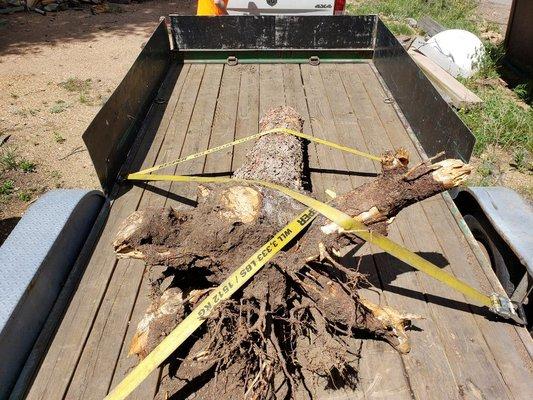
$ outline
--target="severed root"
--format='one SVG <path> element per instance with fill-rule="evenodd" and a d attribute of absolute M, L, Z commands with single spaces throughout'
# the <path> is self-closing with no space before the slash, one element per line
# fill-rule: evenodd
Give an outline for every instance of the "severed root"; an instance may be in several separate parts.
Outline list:
<path fill-rule="evenodd" d="M 185 299 L 181 289 L 177 287 L 173 287 L 164 291 L 161 297 L 155 298 L 150 305 L 141 321 L 139 323 L 135 334 L 131 341 L 128 355 L 138 355 L 141 359 L 146 357 L 159 343 L 161 338 L 169 334 L 184 318 L 187 304 L 194 306 L 209 290 L 192 290 Z"/>
<path fill-rule="evenodd" d="M 472 171 L 472 166 L 465 164 L 460 160 L 454 159 L 448 159 L 440 162 L 436 163 L 431 166 L 434 171 L 432 173 L 432 177 L 435 181 L 440 183 L 444 188 L 449 189 L 462 185 Z"/>
<path fill-rule="evenodd" d="M 359 301 L 368 311 L 372 313 L 373 317 L 383 325 L 383 329 L 390 332 L 390 335 L 388 335 L 389 341 L 398 352 L 405 354 L 409 352 L 411 348 L 409 339 L 406 333 L 406 328 L 410 327 L 412 320 L 418 319 L 422 319 L 422 316 L 415 314 L 402 314 L 392 308 L 385 306 L 379 306 L 371 302 L 363 297 L 359 297 Z"/>

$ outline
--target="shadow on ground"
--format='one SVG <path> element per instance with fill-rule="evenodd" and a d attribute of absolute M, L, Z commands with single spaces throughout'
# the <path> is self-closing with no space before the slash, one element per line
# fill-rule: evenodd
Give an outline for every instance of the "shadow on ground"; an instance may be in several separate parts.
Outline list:
<path fill-rule="evenodd" d="M 0 220 L 0 246 L 2 245 L 9 235 L 21 218 L 19 217 L 11 217 L 13 218 L 8 218 Z"/>
<path fill-rule="evenodd" d="M 33 12 L 22 12 L 0 17 L 4 22 L 0 25 L 0 55 L 38 53 L 42 45 L 55 46 L 74 41 L 81 42 L 90 41 L 104 33 L 117 36 L 123 36 L 135 30 L 145 30 L 149 32 L 156 27 L 160 16 L 167 16 L 171 13 L 188 14 L 195 14 L 196 0 L 154 0 L 141 3 L 136 3 L 124 5 L 116 5 L 115 12 L 93 15 L 87 5 L 79 10 L 72 9 L 55 13 L 48 13 L 44 16 Z"/>

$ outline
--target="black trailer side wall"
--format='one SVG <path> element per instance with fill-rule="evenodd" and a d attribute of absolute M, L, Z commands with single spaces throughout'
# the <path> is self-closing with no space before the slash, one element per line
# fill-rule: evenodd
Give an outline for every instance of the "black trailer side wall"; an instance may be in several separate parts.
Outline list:
<path fill-rule="evenodd" d="M 472 133 L 455 112 L 446 102 L 382 21 L 377 19 L 376 39 L 373 60 L 376 67 L 398 105 L 401 109 L 413 131 L 429 158 L 443 150 L 449 158 L 458 158 L 466 162 L 469 161 L 475 143 L 475 139 Z"/>
<path fill-rule="evenodd" d="M 161 85 L 171 61 L 170 45 L 167 28 L 165 22 L 161 21 L 126 75 L 120 84 L 96 116 L 83 135 L 83 139 L 85 143 L 104 191 L 108 194 L 113 186 L 122 165 L 137 135 L 140 126 L 157 91 Z"/>

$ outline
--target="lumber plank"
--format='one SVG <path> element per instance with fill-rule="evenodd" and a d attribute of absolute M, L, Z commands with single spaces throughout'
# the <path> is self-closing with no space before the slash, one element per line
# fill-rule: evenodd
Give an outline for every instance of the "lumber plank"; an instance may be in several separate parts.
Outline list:
<path fill-rule="evenodd" d="M 418 283 L 417 273 L 390 256 L 373 248 L 375 252 L 374 257 L 382 284 L 384 289 L 383 296 L 388 305 L 404 311 L 423 315 L 426 319 L 415 321 L 415 325 L 421 330 L 413 330 L 409 332 L 413 345 L 410 353 L 402 357 L 412 390 L 415 396 L 419 398 L 459 398 L 459 391 L 437 331 L 433 322 L 433 316 L 430 309 L 425 301 L 422 289 Z M 379 154 L 384 149 L 391 149 L 391 144 L 387 138 L 386 130 L 377 113 L 359 74 L 358 70 L 369 67 L 363 64 L 340 66 L 344 73 L 341 74 L 352 106 L 365 136 L 369 151 Z M 400 231 L 404 230 L 403 222 L 406 209 L 391 226 L 389 236 L 394 240 L 403 243 Z M 371 84 L 379 84 L 375 76 L 364 79 L 372 79 Z M 440 385 L 432 385 L 427 383 L 439 381 Z"/>
<path fill-rule="evenodd" d="M 180 157 L 199 152 L 208 148 L 216 109 L 221 82 L 223 69 L 223 65 L 206 65 L 206 70 L 199 91 L 192 117 L 187 128 L 187 133 Z M 166 203 L 176 209 L 185 209 L 194 207 L 197 199 L 197 184 L 192 183 L 186 184 L 182 184 L 174 182 L 170 182 L 169 193 Z M 203 172 L 205 163 L 206 157 L 201 157 L 185 163 L 177 165 L 174 173 L 185 175 L 199 174 Z M 162 366 L 161 379 L 165 378 L 170 373 L 168 365 Z"/>
<path fill-rule="evenodd" d="M 410 385 L 406 379 L 403 363 L 399 354 L 388 344 L 382 341 L 370 340 L 363 340 L 359 374 L 361 385 L 367 399 L 411 399 Z M 338 65 L 320 65 L 323 80 L 327 80 L 326 90 L 329 101 L 332 106 L 332 112 L 336 128 L 342 141 L 341 144 L 353 147 L 363 151 L 369 152 L 364 139 L 363 134 L 353 110 L 340 75 Z M 344 158 L 345 170 L 354 172 L 352 179 L 352 187 L 354 188 L 368 181 L 371 175 L 379 172 L 379 163 L 360 157 L 345 153 Z M 359 267 L 366 273 L 370 274 L 370 279 L 376 289 L 381 287 L 370 248 L 368 245 L 358 251 L 355 257 L 344 257 L 343 261 L 355 268 Z M 360 289 L 361 294 L 377 304 L 382 303 L 381 298 L 376 290 Z"/>
<path fill-rule="evenodd" d="M 238 109 L 238 116 L 235 129 L 235 139 L 239 139 L 257 133 L 259 124 L 259 66 L 255 65 L 240 65 L 233 67 L 238 69 L 241 73 L 241 77 L 239 90 Z M 237 146 L 233 154 L 232 169 L 233 171 L 243 164 L 244 156 L 254 143 L 250 141 Z"/>
<path fill-rule="evenodd" d="M 283 64 L 282 68 L 286 105 L 293 107 L 304 119 L 303 132 L 309 135 L 313 135 L 305 93 L 302 83 L 302 79 L 300 66 L 296 64 Z M 324 199 L 324 191 L 326 188 L 323 181 L 324 177 L 320 171 L 320 164 L 318 159 L 317 146 L 315 143 L 307 143 L 309 170 L 311 189 L 318 198 Z"/>
<path fill-rule="evenodd" d="M 283 87 L 282 64 L 260 64 L 259 67 L 260 82 L 259 93 L 259 111 L 260 117 L 273 107 L 285 105 L 285 97 Z"/>
<path fill-rule="evenodd" d="M 474 317 L 488 345 L 488 354 L 492 354 L 504 380 L 514 398 L 523 398 L 530 385 L 526 384 L 531 378 L 531 365 L 532 359 L 527 347 L 532 345 L 531 337 L 524 328 L 514 327 L 504 322 L 497 322 L 486 316 L 474 313 Z M 492 271 L 485 271 L 478 263 L 468 245 L 465 238 L 442 196 L 438 196 L 429 203 L 422 202 L 422 207 L 428 216 L 428 220 L 440 222 L 432 224 L 437 238 L 450 261 L 451 271 L 459 278 L 476 287 L 481 287 L 488 293 L 493 291 L 501 292 L 501 286 L 490 284 L 495 279 L 494 275 L 487 277 L 487 273 L 492 274 Z M 404 145 L 413 155 L 416 151 L 415 146 L 404 135 L 391 135 L 391 140 L 396 141 L 395 146 Z M 387 104 L 382 110 L 384 115 L 390 115 L 396 113 L 391 105 Z M 377 93 L 373 96 L 384 95 L 382 88 L 378 88 Z M 465 260 L 469 262 L 470 268 L 463 267 Z M 448 221 L 448 229 L 440 221 Z M 438 207 L 431 207 L 426 204 L 438 204 Z M 399 132 L 403 126 L 397 126 Z M 440 239 L 446 236 L 446 240 Z"/>
<path fill-rule="evenodd" d="M 132 312 L 129 321 L 126 334 L 125 334 L 115 369 L 112 373 L 112 378 L 108 391 L 110 391 L 119 384 L 122 379 L 138 364 L 138 358 L 135 356 L 129 356 L 129 347 L 134 334 L 135 334 L 137 326 L 150 304 L 150 288 L 149 275 L 145 272 L 143 275 L 143 279 L 140 285 L 138 295 Z M 149 375 L 128 397 L 129 400 L 136 400 L 151 399 L 155 396 L 159 380 L 160 373 L 160 367 Z"/>
<path fill-rule="evenodd" d="M 436 35 L 436 34 L 445 30 L 446 28 L 444 27 L 439 23 L 427 15 L 423 17 L 417 22 L 417 27 L 423 30 L 427 35 L 432 36 Z"/>
<path fill-rule="evenodd" d="M 130 212 L 134 210 L 142 194 L 142 188 L 134 187 L 130 189 L 124 189 L 112 205 L 106 226 L 97 244 L 83 276 L 43 361 L 27 394 L 27 399 L 58 399 L 63 398 L 84 346 L 86 340 L 115 265 L 115 257 L 109 244 L 112 240 L 121 221 L 128 216 Z M 132 164 L 146 168 L 154 165 L 156 158 L 165 135 L 168 122 L 174 110 L 175 102 L 187 75 L 189 67 L 185 65 L 180 71 L 173 69 L 167 76 L 165 84 L 169 85 L 172 80 L 172 74 L 180 73 L 168 104 L 154 104 L 147 119 L 149 123 L 138 150 L 132 160 Z M 165 92 L 160 92 L 158 97 L 165 97 Z"/>
<path fill-rule="evenodd" d="M 223 65 L 218 64 L 216 65 L 206 65 L 206 69 L 195 105 L 194 111 L 186 135 L 181 156 L 193 154 L 208 148 L 209 144 L 210 136 L 222 73 Z M 166 204 L 179 209 L 189 208 L 193 206 L 196 201 L 197 184 L 183 184 L 171 182 L 169 191 L 180 197 L 170 196 L 167 199 Z M 176 166 L 176 174 L 193 174 L 202 172 L 205 161 L 205 157 L 201 157 Z M 189 201 L 185 200 L 189 197 Z"/>
<path fill-rule="evenodd" d="M 143 278 L 144 264 L 141 260 L 118 260 L 114 272 L 79 361 L 66 397 L 75 398 L 102 398 L 108 391 L 127 328 L 131 313 L 134 307 L 140 285 Z M 156 160 L 156 164 L 167 162 L 178 157 L 181 148 L 174 143 L 182 144 L 184 135 L 175 135 L 169 130 L 166 135 Z M 150 190 L 145 190 L 136 209 L 141 209 L 151 206 L 163 206 L 165 202 L 165 196 Z M 203 74 L 203 66 L 192 66 L 183 90 L 193 89 L 197 90 Z M 191 106 L 187 110 L 188 115 L 179 115 L 187 121 L 194 106 L 194 95 L 190 99 Z M 187 99 L 188 93 L 182 92 L 186 96 L 181 96 L 174 111 L 173 118 L 179 110 L 178 105 Z M 161 182 L 160 189 L 164 189 L 165 182 Z"/>
<path fill-rule="evenodd" d="M 337 135 L 331 140 L 337 139 L 339 144 L 349 146 L 364 151 L 368 152 L 364 137 L 355 115 L 350 105 L 337 65 L 329 64 L 324 64 L 319 67 L 323 81 L 328 83 L 324 85 L 326 96 L 329 102 L 335 128 Z M 338 174 L 347 173 L 354 187 L 358 186 L 369 180 L 370 177 L 375 176 L 380 169 L 379 162 L 336 150 L 337 157 L 341 157 L 346 167 L 345 171 L 339 171 Z"/>
<path fill-rule="evenodd" d="M 410 50 L 408 53 L 422 70 L 435 87 L 443 96 L 447 102 L 457 108 L 468 108 L 482 103 L 482 99 L 480 98 L 447 72 L 429 58 L 422 54 L 416 51 Z"/>
<path fill-rule="evenodd" d="M 335 126 L 333 122 L 333 117 L 325 91 L 324 84 L 319 68 L 309 65 L 301 65 L 301 70 L 303 83 L 305 90 L 311 124 L 314 136 L 338 142 Z M 335 171 L 343 170 L 342 159 L 337 150 L 321 145 L 316 147 L 318 156 L 320 161 L 321 171 L 328 188 L 340 193 L 346 192 L 350 179 L 330 172 Z M 328 164 L 324 164 L 327 160 Z"/>
<path fill-rule="evenodd" d="M 474 308 L 469 306 L 464 296 L 448 288 L 439 282 L 424 274 L 418 273 L 420 285 L 425 291 L 429 306 L 432 310 L 435 322 L 456 380 L 462 393 L 471 397 L 480 393 L 485 396 L 493 396 L 498 399 L 511 398 L 508 390 L 492 357 L 491 352 L 475 319 L 471 312 Z M 401 230 L 402 237 L 409 248 L 425 253 L 445 256 L 443 268 L 451 273 L 465 263 L 466 248 L 458 243 L 460 237 L 448 230 L 443 231 L 441 221 L 446 219 L 446 215 L 436 215 L 428 219 L 424 210 L 431 204 L 437 204 L 444 200 L 439 196 L 411 207 L 405 211 L 406 217 L 402 222 L 405 228 Z M 400 121 L 391 117 L 394 110 L 389 104 L 381 104 L 380 100 L 385 94 L 379 85 L 369 88 L 374 71 L 368 66 L 357 70 L 377 108 L 381 108 L 381 114 L 387 117 L 386 134 L 392 145 L 407 147 L 412 152 L 416 151 Z M 443 247 L 439 241 L 439 235 L 435 233 L 435 229 L 448 237 L 447 243 L 457 243 L 449 248 Z M 460 269 L 471 270 L 477 266 L 472 258 L 469 267 Z M 450 250 L 457 252 L 458 258 L 452 260 Z M 473 287 L 479 287 L 479 282 L 471 281 Z M 487 288 L 482 286 L 481 290 L 487 293 Z"/>
<path fill-rule="evenodd" d="M 237 68 L 229 66 L 225 66 L 222 77 L 219 98 L 216 107 L 213 125 L 209 146 L 211 148 L 234 140 L 240 87 L 241 71 Z M 204 174 L 217 174 L 225 173 L 231 176 L 231 167 L 234 148 L 232 147 L 206 156 L 206 161 L 204 169 Z"/>
<path fill-rule="evenodd" d="M 317 144 L 312 144 L 317 156 L 317 163 L 321 166 L 330 166 L 334 165 L 337 167 L 326 169 L 320 167 L 320 176 L 323 180 L 319 182 L 313 181 L 313 192 L 325 199 L 324 192 L 327 189 L 332 189 L 338 194 L 343 194 L 352 188 L 355 181 L 351 180 L 349 175 L 346 175 L 348 169 L 346 161 L 339 150 L 328 151 L 332 149 Z M 321 102 L 320 106 L 323 113 L 319 118 L 325 118 L 324 115 L 329 116 L 329 129 L 321 132 L 316 132 L 313 126 L 313 136 L 319 137 L 342 144 L 336 131 L 336 125 L 329 99 L 322 83 L 321 71 L 316 67 L 312 67 L 313 79 L 321 79 L 310 91 L 306 85 L 307 103 L 309 106 L 309 116 L 312 126 L 314 120 L 320 125 L 326 122 L 313 116 L 312 113 L 317 111 L 317 107 L 309 104 L 315 104 L 319 101 Z M 359 384 L 353 389 L 345 387 L 333 391 L 325 388 L 325 382 L 311 377 L 306 377 L 307 380 L 314 383 L 312 391 L 316 394 L 317 398 L 324 399 L 364 399 L 364 388 Z M 346 338 L 345 341 L 350 349 L 355 353 L 359 352 L 362 347 L 362 340 L 353 338 Z M 300 78 L 300 86 L 309 79 L 309 75 L 305 76 L 310 71 L 305 71 L 302 64 L 302 78 Z M 331 183 L 333 177 L 345 183 L 336 185 Z M 322 96 L 320 100 L 313 96 Z M 356 369 L 358 369 L 357 363 L 355 365 Z"/>

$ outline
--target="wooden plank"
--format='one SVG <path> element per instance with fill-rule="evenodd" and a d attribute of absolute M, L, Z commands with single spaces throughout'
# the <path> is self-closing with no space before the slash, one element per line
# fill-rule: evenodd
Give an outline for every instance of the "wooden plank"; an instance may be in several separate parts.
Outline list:
<path fill-rule="evenodd" d="M 362 389 L 367 399 L 411 399 L 411 393 L 409 383 L 406 379 L 403 363 L 399 354 L 388 344 L 382 341 L 372 340 L 363 340 L 359 373 Z M 326 90 L 330 104 L 334 104 L 332 111 L 335 125 L 343 144 L 368 152 L 361 128 L 353 111 L 339 72 L 338 66 L 330 64 L 320 66 L 323 80 L 327 81 Z M 378 172 L 379 164 L 368 159 L 346 154 L 344 158 L 345 169 L 356 173 L 352 177 L 352 186 L 356 187 L 369 180 L 370 176 Z M 355 257 L 346 257 L 342 260 L 355 269 L 358 265 L 366 273 L 370 274 L 370 278 L 376 287 L 376 289 L 381 287 L 372 255 L 370 246 L 366 246 L 357 252 Z M 360 289 L 361 294 L 377 304 L 384 302 L 375 290 Z"/>
<path fill-rule="evenodd" d="M 423 30 L 430 37 L 435 35 L 440 32 L 444 31 L 446 28 L 444 27 L 439 23 L 430 17 L 426 15 L 417 22 L 417 27 Z"/>
<path fill-rule="evenodd" d="M 180 156 L 184 156 L 195 153 L 208 148 L 209 144 L 210 136 L 222 73 L 223 69 L 223 65 L 218 64 L 216 65 L 206 65 L 206 69 L 198 95 L 196 102 L 195 107 Z M 169 195 L 166 204 L 179 209 L 188 208 L 196 202 L 197 184 L 182 184 L 171 181 L 170 191 L 175 196 Z M 182 164 L 178 164 L 175 174 L 196 174 L 202 172 L 205 161 L 205 157 L 201 157 Z"/>
<path fill-rule="evenodd" d="M 101 397 L 107 393 L 118 356 L 143 275 L 144 263 L 139 260 L 119 260 L 112 278 L 79 362 L 67 395 L 72 398 Z M 185 120 L 189 120 L 194 105 L 195 95 L 203 75 L 203 68 L 197 68 L 193 67 L 188 76 L 184 87 L 186 91 L 184 96 L 180 96 L 173 117 L 175 119 L 178 106 L 185 102 L 190 104 L 184 115 L 178 115 Z M 181 149 L 172 144 L 177 143 L 183 143 L 184 132 L 180 135 L 175 135 L 171 133 L 166 135 L 156 161 L 157 164 L 166 162 L 178 157 Z M 149 206 L 163 206 L 165 199 L 152 191 L 145 191 L 137 208 L 141 209 Z M 168 151 L 169 147 L 174 149 L 174 153 Z"/>
<path fill-rule="evenodd" d="M 238 89 L 238 74 L 233 73 L 234 70 L 230 68 L 225 68 L 222 79 L 219 99 L 217 105 L 209 146 L 212 147 L 232 140 L 237 103 Z M 149 304 L 149 286 L 145 276 L 145 282 L 141 283 L 141 288 L 132 318 L 113 380 L 112 388 L 138 363 L 137 357 L 128 357 L 129 344 L 136 330 L 138 323 L 143 316 L 145 311 Z M 206 162 L 203 172 L 208 173 L 224 172 L 228 171 L 231 165 L 231 148 L 229 154 L 226 151 L 217 153 L 207 156 Z M 128 398 L 135 399 L 145 399 L 153 397 L 156 389 L 159 374 L 159 370 L 154 373 Z M 181 119 L 177 118 L 177 122 Z"/>
<path fill-rule="evenodd" d="M 368 152 L 367 146 L 360 126 L 350 104 L 349 99 L 343 84 L 337 65 L 329 64 L 324 64 L 319 67 L 325 86 L 325 93 L 331 107 L 331 111 L 335 128 L 337 135 L 330 140 L 337 139 L 339 144 L 349 146 L 364 151 Z M 366 182 L 380 170 L 380 163 L 372 160 L 336 150 L 336 157 L 342 157 L 347 170 L 337 172 L 340 174 L 348 173 L 354 187 L 356 187 Z"/>
<path fill-rule="evenodd" d="M 522 398 L 528 386 L 523 384 L 531 380 L 531 355 L 527 356 L 528 352 L 526 346 L 526 351 L 518 344 L 522 337 L 527 338 L 527 343 L 531 346 L 532 340 L 526 329 L 513 327 L 508 324 L 495 322 L 485 316 L 474 313 L 475 319 L 500 370 L 502 376 L 512 394 L 517 398 Z M 475 286 L 480 285 L 486 292 L 499 291 L 499 287 L 490 284 L 491 279 L 487 278 L 485 272 L 475 259 L 471 251 L 465 243 L 465 239 L 454 218 L 443 199 L 439 196 L 434 202 L 439 204 L 439 207 L 427 207 L 425 203 L 421 204 L 428 215 L 430 221 L 439 221 L 448 220 L 453 230 L 453 236 L 448 230 L 442 233 L 449 238 L 445 241 L 441 240 L 441 233 L 436 234 L 437 239 L 441 242 L 441 246 L 446 252 L 447 257 L 453 256 L 456 262 L 450 262 L 453 273 L 458 277 Z M 392 118 L 395 113 L 394 109 L 389 103 L 379 109 L 380 118 L 387 120 L 394 125 L 397 132 L 403 131 L 403 126 L 399 120 Z M 411 141 L 406 139 L 406 135 L 396 134 L 392 129 L 390 137 L 396 147 L 404 146 L 413 154 L 417 153 L 415 147 Z M 376 99 L 385 96 L 383 88 L 376 88 L 371 91 L 371 98 Z M 444 229 L 442 223 L 432 223 L 433 230 Z M 472 265 L 468 268 L 461 267 L 465 260 L 470 260 Z M 440 209 L 439 214 L 430 214 Z M 510 355 L 510 349 L 517 349 Z M 523 376 L 518 377 L 516 371 Z M 369 72 L 363 73 L 368 77 Z M 416 160 L 420 160 L 418 155 Z"/>
<path fill-rule="evenodd" d="M 209 147 L 215 147 L 234 140 L 237 117 L 237 112 L 240 88 L 241 73 L 240 69 L 229 66 L 225 66 L 222 78 L 219 97 L 217 103 Z M 224 173 L 231 176 L 231 167 L 234 148 L 229 148 L 224 150 L 208 155 L 206 159 L 204 170 L 204 174 L 217 174 Z"/>
<path fill-rule="evenodd" d="M 424 290 L 448 359 L 462 393 L 469 396 L 475 396 L 477 392 L 485 396 L 492 395 L 499 399 L 509 398 L 509 392 L 492 358 L 491 353 L 475 320 L 463 296 L 425 274 L 417 273 L 420 285 Z M 423 210 L 429 204 L 442 202 L 442 198 L 427 200 L 404 211 L 406 216 L 400 226 L 401 233 L 407 247 L 420 251 L 428 256 L 435 258 L 434 262 L 443 255 L 443 268 L 453 273 L 451 265 L 454 262 L 439 244 L 438 235 L 433 231 L 440 225 L 436 222 L 446 217 L 434 218 L 432 225 Z M 385 115 L 392 110 L 380 101 L 384 93 L 377 80 L 373 70 L 367 65 L 356 69 L 375 106 Z M 406 147 L 414 148 L 406 132 L 398 119 L 388 118 L 385 126 L 388 140 L 399 142 Z M 457 245 L 452 247 L 464 255 L 465 249 Z M 450 241 L 457 241 L 458 236 L 450 234 Z M 464 256 L 456 260 L 464 264 Z M 473 282 L 473 286 L 479 286 Z"/>
<path fill-rule="evenodd" d="M 307 65 L 301 65 L 301 70 L 303 83 L 305 90 L 311 124 L 314 136 L 338 142 L 338 138 L 329 103 L 325 91 L 324 83 L 319 69 L 315 66 Z M 316 146 L 321 168 L 325 181 L 329 182 L 328 187 L 338 193 L 344 193 L 350 184 L 350 179 L 340 175 L 331 172 L 343 170 L 342 157 L 338 155 L 338 151 L 325 146 Z M 328 160 L 328 164 L 324 163 Z"/>
<path fill-rule="evenodd" d="M 66 397 L 73 398 L 102 398 L 108 391 L 130 318 L 143 277 L 144 263 L 140 260 L 118 260 L 116 267 L 101 305 L 73 377 Z M 190 70 L 172 118 L 179 118 L 188 122 L 194 106 L 195 95 L 202 79 L 203 71 L 203 66 L 193 66 Z M 180 135 L 175 135 L 172 131 L 168 130 L 157 158 L 156 164 L 167 162 L 179 157 L 185 131 Z M 151 190 L 144 190 L 137 209 L 143 209 L 150 206 L 161 207 L 165 204 L 164 188 L 166 183 L 161 181 L 159 188 L 163 191 L 162 195 Z M 184 107 L 179 107 L 184 101 L 190 104 L 184 115 L 175 115 Z M 147 189 L 152 184 L 146 184 Z"/>
<path fill-rule="evenodd" d="M 55 336 L 27 395 L 27 399 L 59 399 L 64 396 L 90 330 L 115 265 L 116 258 L 109 243 L 113 240 L 119 225 L 136 207 L 142 193 L 142 188 L 134 187 L 130 189 L 123 189 L 123 196 L 118 196 L 112 205 L 106 226 L 94 251 L 90 261 Z M 188 71 L 189 66 L 184 66 L 179 75 L 172 97 L 167 104 L 154 104 L 147 120 L 149 124 L 132 164 L 146 168 L 154 165 L 159 150 L 165 136 L 169 120 L 174 110 L 175 101 L 180 92 Z M 166 78 L 166 85 L 172 81 L 172 75 L 180 72 L 173 69 Z M 166 93 L 160 92 L 158 96 L 164 97 Z"/>
<path fill-rule="evenodd" d="M 382 252 L 377 251 L 374 257 L 384 290 L 383 296 L 389 305 L 404 311 L 423 315 L 427 319 L 415 321 L 415 326 L 421 330 L 413 330 L 409 333 L 413 345 L 410 353 L 402 357 L 414 396 L 420 398 L 459 398 L 459 391 L 435 326 L 432 320 L 433 316 L 430 309 L 426 303 L 421 289 L 417 281 L 417 274 L 410 268 Z M 386 131 L 378 115 L 358 74 L 358 67 L 354 65 L 340 65 L 341 76 L 345 85 L 351 104 L 364 134 L 369 151 L 375 154 L 379 153 L 384 149 L 390 149 L 391 145 L 386 136 Z M 391 227 L 389 235 L 393 240 L 403 243 L 400 233 L 405 213 L 403 211 Z M 439 385 L 429 384 L 438 381 Z"/>
<path fill-rule="evenodd" d="M 296 64 L 282 64 L 283 83 L 285 95 L 286 105 L 294 108 L 304 119 L 303 132 L 310 135 L 313 135 L 309 113 L 304 89 L 302 84 L 302 80 L 300 66 Z M 317 145 L 314 143 L 308 143 L 307 151 L 308 155 L 309 170 L 311 187 L 310 188 L 319 199 L 324 199 L 324 191 L 326 188 L 324 184 L 317 152 Z"/>
<path fill-rule="evenodd" d="M 235 139 L 239 139 L 254 134 L 258 132 L 259 110 L 259 65 L 240 65 L 235 67 L 241 72 L 241 77 L 239 90 L 238 109 L 238 116 L 235 129 Z M 249 141 L 239 145 L 234 149 L 232 165 L 232 171 L 238 168 L 243 164 L 244 156 L 252 146 L 253 142 Z"/>
<path fill-rule="evenodd" d="M 419 52 L 410 50 L 408 53 L 422 70 L 435 87 L 447 102 L 457 108 L 468 108 L 476 105 L 482 103 L 482 99 L 480 98 L 447 72 L 429 58 Z"/>
<path fill-rule="evenodd" d="M 283 89 L 283 85 L 282 66 L 279 64 L 260 64 L 259 67 L 260 82 L 259 95 L 259 117 L 261 118 L 266 112 L 272 108 L 285 105 L 285 97 Z"/>
<path fill-rule="evenodd" d="M 137 356 L 128 356 L 130 344 L 139 322 L 141 320 L 150 304 L 150 288 L 149 275 L 145 272 L 141 283 L 136 301 L 128 323 L 127 331 L 124 337 L 120 352 L 115 369 L 112 373 L 112 378 L 108 391 L 112 390 L 139 362 Z M 156 369 L 128 396 L 128 400 L 138 400 L 151 399 L 155 396 L 160 374 L 160 369 Z"/>
<path fill-rule="evenodd" d="M 452 290 L 441 283 L 424 274 L 418 273 L 420 284 L 426 293 L 429 305 L 435 315 L 434 322 L 440 335 L 448 359 L 462 393 L 469 396 L 474 396 L 479 393 L 486 397 L 492 396 L 498 399 L 510 398 L 508 391 L 492 358 L 491 353 L 473 316 L 470 312 L 472 309 L 461 294 Z M 404 221 L 405 227 L 402 231 L 406 246 L 419 252 L 426 258 L 435 262 L 448 272 L 453 272 L 450 265 L 456 261 L 450 258 L 450 254 L 444 251 L 440 246 L 432 228 L 433 225 L 439 225 L 440 219 L 433 219 L 431 224 L 425 216 L 423 208 L 419 206 L 411 209 Z M 467 265 L 466 268 L 473 268 L 463 258 L 460 265 Z M 425 207 L 430 206 L 436 200 L 424 201 Z M 459 251 L 464 255 L 464 250 L 459 247 Z"/>

